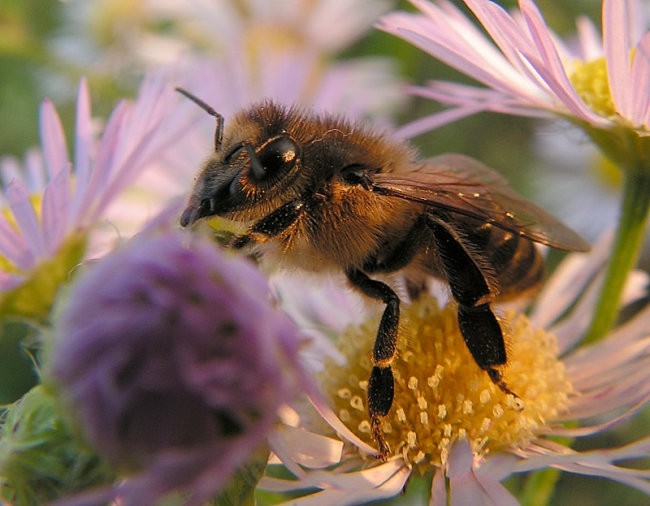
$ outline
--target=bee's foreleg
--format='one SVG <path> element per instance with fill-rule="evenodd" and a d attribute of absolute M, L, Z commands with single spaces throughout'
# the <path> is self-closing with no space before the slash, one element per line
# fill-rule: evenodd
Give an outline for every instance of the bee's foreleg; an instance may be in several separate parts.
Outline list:
<path fill-rule="evenodd" d="M 230 246 L 236 249 L 239 249 L 252 244 L 258 244 L 276 236 L 291 227 L 299 218 L 303 212 L 305 203 L 301 200 L 294 200 L 282 206 L 257 222 L 244 234 L 236 236 L 230 241 Z"/>
<path fill-rule="evenodd" d="M 373 365 L 368 385 L 368 408 L 373 438 L 377 443 L 379 451 L 379 458 L 386 459 L 390 453 L 390 449 L 384 438 L 381 426 L 384 418 L 389 412 L 392 405 L 394 394 L 394 383 L 391 365 L 396 352 L 399 318 L 399 311 L 400 301 L 395 292 L 386 284 L 370 278 L 360 270 L 352 269 L 346 272 L 349 281 L 364 294 L 369 297 L 383 301 L 387 305 L 382 316 L 374 346 L 372 357 Z"/>
<path fill-rule="evenodd" d="M 428 224 L 433 232 L 439 257 L 453 296 L 458 303 L 458 320 L 461 333 L 476 363 L 487 372 L 490 378 L 502 391 L 516 396 L 503 381 L 502 373 L 496 368 L 506 364 L 507 358 L 503 332 L 499 323 L 490 306 L 493 295 L 483 272 L 452 232 L 443 224 L 431 219 Z"/>

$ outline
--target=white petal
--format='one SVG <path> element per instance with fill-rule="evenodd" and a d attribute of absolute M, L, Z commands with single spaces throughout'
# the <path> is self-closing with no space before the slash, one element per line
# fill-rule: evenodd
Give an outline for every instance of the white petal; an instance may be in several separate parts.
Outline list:
<path fill-rule="evenodd" d="M 314 407 L 325 421 L 342 437 L 346 440 L 357 446 L 360 451 L 370 455 L 377 455 L 377 450 L 361 440 L 353 433 L 349 430 L 332 410 L 324 399 L 322 395 L 312 389 L 307 392 Z"/>
<path fill-rule="evenodd" d="M 613 236 L 611 232 L 602 236 L 590 253 L 574 253 L 566 257 L 564 261 L 557 268 L 550 279 L 546 282 L 542 291 L 539 295 L 531 317 L 531 322 L 536 326 L 543 328 L 549 328 L 582 294 L 585 287 L 596 274 L 602 270 L 608 257 Z"/>
<path fill-rule="evenodd" d="M 308 505 L 351 505 L 364 503 L 373 500 L 395 496 L 401 492 L 410 474 L 410 470 L 399 457 L 386 462 L 360 471 L 345 473 L 338 473 L 330 471 L 321 472 L 317 471 L 307 473 L 298 481 L 290 481 L 283 483 L 277 479 L 264 478 L 259 485 L 261 489 L 281 490 L 286 491 L 315 487 L 321 490 L 312 494 L 295 499 L 283 504 Z"/>
<path fill-rule="evenodd" d="M 342 441 L 331 438 L 302 429 L 284 425 L 280 425 L 269 438 L 271 448 L 275 447 L 274 443 L 278 443 L 281 439 L 291 457 L 291 459 L 302 466 L 312 469 L 322 469 L 341 462 L 343 443 Z"/>

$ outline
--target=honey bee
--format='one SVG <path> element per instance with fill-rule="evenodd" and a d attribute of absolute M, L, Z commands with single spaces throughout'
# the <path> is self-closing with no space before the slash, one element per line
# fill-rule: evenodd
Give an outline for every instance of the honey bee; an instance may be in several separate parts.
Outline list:
<path fill-rule="evenodd" d="M 237 113 L 225 131 L 223 116 L 186 90 L 177 89 L 217 119 L 213 152 L 200 171 L 180 222 L 184 228 L 203 218 L 217 215 L 248 226 L 246 233 L 234 236 L 230 244 L 233 248 L 255 247 L 286 265 L 314 271 L 344 271 L 350 285 L 366 296 L 385 303 L 372 354 L 372 367 L 367 390 L 368 413 L 379 458 L 385 459 L 391 453 L 380 428 L 393 403 L 394 383 L 391 367 L 396 351 L 401 298 L 380 276 L 400 271 L 414 287 L 430 276 L 445 279 L 456 302 L 459 328 L 475 362 L 503 392 L 510 393 L 499 368 L 508 362 L 503 331 L 490 305 L 496 300 L 519 295 L 540 285 L 545 264 L 534 242 L 562 250 L 585 251 L 590 247 L 582 238 L 545 211 L 515 193 L 500 175 L 472 158 L 455 153 L 422 160 L 407 142 L 392 139 L 359 124 L 329 115 L 318 115 L 266 101 Z"/>

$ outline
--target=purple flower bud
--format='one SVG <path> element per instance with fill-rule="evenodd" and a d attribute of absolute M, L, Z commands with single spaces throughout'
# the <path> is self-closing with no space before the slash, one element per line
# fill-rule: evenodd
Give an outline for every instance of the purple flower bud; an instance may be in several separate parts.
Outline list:
<path fill-rule="evenodd" d="M 272 306 L 266 281 L 249 261 L 222 253 L 210 241 L 173 232 L 141 237 L 92 266 L 72 289 L 55 322 L 54 344 L 50 358 L 50 371 L 74 411 L 89 441 L 106 457 L 121 469 L 143 470 L 119 490 L 125 504 L 142 504 L 173 489 L 191 489 L 198 501 L 212 496 L 231 474 L 264 439 L 277 416 L 277 408 L 293 398 L 300 376 L 297 333 L 287 316 Z"/>

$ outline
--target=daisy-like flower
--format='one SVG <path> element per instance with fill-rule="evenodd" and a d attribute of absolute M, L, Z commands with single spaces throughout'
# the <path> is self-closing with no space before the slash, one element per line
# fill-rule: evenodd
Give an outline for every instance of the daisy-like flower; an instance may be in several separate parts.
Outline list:
<path fill-rule="evenodd" d="M 413 89 L 417 93 L 457 108 L 454 118 L 485 110 L 517 115 L 536 116 L 558 115 L 601 129 L 626 128 L 644 137 L 650 130 L 650 101 L 645 84 L 650 78 L 650 32 L 638 33 L 641 6 L 636 0 L 603 0 L 603 36 L 601 41 L 590 21 L 582 17 L 578 23 L 578 48 L 570 47 L 551 32 L 533 0 L 519 0 L 519 10 L 509 13 L 497 4 L 488 0 L 464 0 L 467 6 L 479 21 L 486 34 L 448 0 L 413 0 L 413 4 L 422 12 L 417 14 L 395 12 L 381 18 L 379 27 L 412 43 L 442 61 L 484 84 L 485 88 L 438 81 L 430 83 L 428 87 Z M 439 122 L 433 118 L 404 131 L 409 135 L 433 128 Z"/>
<path fill-rule="evenodd" d="M 165 229 L 147 232 L 90 266 L 71 288 L 54 319 L 51 347 L 44 365 L 46 382 L 53 382 L 66 405 L 70 406 L 89 442 L 127 479 L 112 490 L 124 505 L 152 504 L 172 491 L 186 491 L 186 504 L 203 504 L 222 488 L 231 475 L 262 444 L 278 416 L 278 407 L 294 399 L 304 376 L 298 360 L 299 341 L 297 331 L 287 316 L 271 304 L 267 281 L 249 260 L 223 253 L 208 239 Z"/>
<path fill-rule="evenodd" d="M 579 452 L 549 438 L 553 436 L 582 437 L 600 433 L 630 417 L 650 399 L 650 338 L 647 327 L 650 311 L 648 307 L 597 344 L 574 349 L 588 325 L 609 245 L 601 242 L 591 254 L 572 254 L 562 263 L 539 296 L 530 317 L 515 309 L 500 309 L 507 329 L 509 360 L 503 378 L 520 399 L 499 391 L 472 359 L 459 332 L 453 305 L 439 306 L 435 298 L 425 297 L 405 307 L 397 360 L 392 365 L 396 379 L 395 400 L 382 430 L 395 456 L 383 463 L 375 459 L 366 406 L 367 380 L 371 365 L 369 355 L 376 332 L 378 317 L 343 330 L 332 358 L 320 372 L 321 382 L 332 410 L 317 401 L 316 408 L 342 437 L 335 437 L 306 411 L 286 418 L 287 426 L 272 439 L 273 451 L 294 476 L 293 480 L 267 474 L 259 488 L 307 493 L 291 504 L 356 504 L 401 493 L 411 475 L 433 475 L 431 505 L 518 504 L 514 496 L 500 483 L 510 475 L 550 467 L 589 476 L 610 478 L 650 494 L 647 469 L 621 467 L 615 462 L 646 458 L 650 449 L 650 439 L 646 437 L 623 447 Z M 631 302 L 643 296 L 648 276 L 636 271 L 629 279 L 623 302 Z M 354 296 L 340 292 L 336 298 L 337 329 L 344 325 L 345 315 L 358 307 Z M 305 316 L 304 308 L 311 305 L 307 299 L 291 300 L 292 288 L 284 290 L 287 310 Z M 312 309 L 310 327 L 316 336 L 327 326 Z"/>
<path fill-rule="evenodd" d="M 162 153 L 189 126 L 184 110 L 171 107 L 177 99 L 172 89 L 160 78 L 150 78 L 144 83 L 137 99 L 131 103 L 124 101 L 116 107 L 99 138 L 95 135 L 90 110 L 90 97 L 85 81 L 81 82 L 77 102 L 77 118 L 75 127 L 73 159 L 69 158 L 67 145 L 59 118 L 50 100 L 43 101 L 40 114 L 41 151 L 29 151 L 22 169 L 17 161 L 9 158 L 2 159 L 1 170 L 4 185 L 0 193 L 0 203 L 4 211 L 0 216 L 0 292 L 4 294 L 2 301 L 20 312 L 29 310 L 28 306 L 42 303 L 49 307 L 50 299 L 59 283 L 67 278 L 71 269 L 86 255 L 94 254 L 101 236 L 91 234 L 92 230 L 105 219 L 108 208 L 126 187 L 131 184 L 148 164 Z M 33 287 L 33 296 L 21 301 L 22 296 L 16 289 L 26 285 Z"/>

